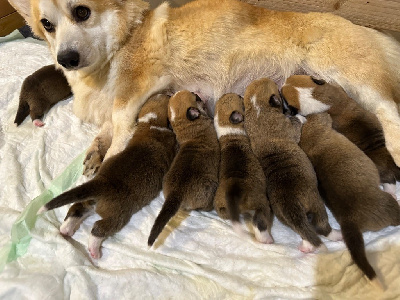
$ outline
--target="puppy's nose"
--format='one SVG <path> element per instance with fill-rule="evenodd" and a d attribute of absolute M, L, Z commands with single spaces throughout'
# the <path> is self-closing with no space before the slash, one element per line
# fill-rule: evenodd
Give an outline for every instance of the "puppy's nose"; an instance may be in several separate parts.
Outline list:
<path fill-rule="evenodd" d="M 67 69 L 73 69 L 78 67 L 80 59 L 80 56 L 78 52 L 73 50 L 69 50 L 67 51 L 63 51 L 59 53 L 58 52 L 57 59 L 58 63 L 62 66 Z"/>

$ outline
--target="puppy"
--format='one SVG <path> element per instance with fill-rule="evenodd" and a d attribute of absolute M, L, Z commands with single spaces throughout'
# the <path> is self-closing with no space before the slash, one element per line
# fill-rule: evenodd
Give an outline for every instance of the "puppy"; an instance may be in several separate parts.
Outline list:
<path fill-rule="evenodd" d="M 213 120 L 207 115 L 203 109 L 203 102 L 194 94 L 185 90 L 177 93 L 170 99 L 168 112 L 168 116 L 180 147 L 170 169 L 166 175 L 163 184 L 163 192 L 166 199 L 159 214 L 156 219 L 150 233 L 147 244 L 151 247 L 169 220 L 175 215 L 179 208 L 187 210 L 195 210 L 199 209 L 208 210 L 212 210 L 214 197 L 218 184 L 218 173 L 220 157 L 220 149 L 216 133 L 213 124 Z"/>
<path fill-rule="evenodd" d="M 373 162 L 356 146 L 345 137 L 331 128 L 332 122 L 331 117 L 326 113 L 308 115 L 307 121 L 303 126 L 300 145 L 312 162 L 318 178 L 320 190 L 326 204 L 330 209 L 340 225 L 345 242 L 355 263 L 370 280 L 378 284 L 376 274 L 366 257 L 363 238 L 361 232 L 368 230 L 376 231 L 388 226 L 400 226 L 400 207 L 390 194 L 379 190 L 379 174 Z"/>
<path fill-rule="evenodd" d="M 94 204 L 96 204 L 95 210 L 103 218 L 94 224 L 89 241 L 89 252 L 94 259 L 101 256 L 100 247 L 103 240 L 121 230 L 129 221 L 132 215 L 138 211 L 156 197 L 162 188 L 162 180 L 168 169 L 174 157 L 176 144 L 175 136 L 168 126 L 167 111 L 169 97 L 164 95 L 156 95 L 149 99 L 140 111 L 138 122 L 138 128 L 124 151 L 113 157 L 102 165 L 94 178 L 86 183 L 58 196 L 42 207 L 39 213 L 71 203 L 75 203 L 70 209 L 60 230 L 63 235 L 71 236 L 84 218 L 92 213 Z"/>
<path fill-rule="evenodd" d="M 360 148 L 375 164 L 378 169 L 380 176 L 380 180 L 383 185 L 385 191 L 391 193 L 396 199 L 396 180 L 400 182 L 400 171 L 386 147 L 385 139 L 381 124 L 375 115 L 361 107 L 358 103 L 348 96 L 344 90 L 340 87 L 312 77 L 304 75 L 293 75 L 287 79 L 285 84 L 282 88 L 281 93 L 288 103 L 294 114 L 298 113 L 305 115 L 327 111 L 330 115 L 332 119 L 332 127 L 346 137 Z"/>
<path fill-rule="evenodd" d="M 41 127 L 45 124 L 41 120 L 45 113 L 55 104 L 71 95 L 71 89 L 62 71 L 55 69 L 55 65 L 49 65 L 44 67 L 43 67 L 25 79 L 22 85 L 19 100 L 19 105 L 14 123 L 15 123 L 19 126 L 29 114 L 32 120 L 32 121 L 35 126 Z"/>
<path fill-rule="evenodd" d="M 106 159 L 122 150 L 135 130 L 136 117 L 142 105 L 150 95 L 169 88 L 175 91 L 186 89 L 197 93 L 212 108 L 215 101 L 228 91 L 243 95 L 245 88 L 252 80 L 263 77 L 270 77 L 277 82 L 283 83 L 287 77 L 295 73 L 319 74 L 323 79 L 338 83 L 359 102 L 376 114 L 382 123 L 389 150 L 394 155 L 396 163 L 400 163 L 400 119 L 397 108 L 400 101 L 400 46 L 396 41 L 372 29 L 356 25 L 338 16 L 321 13 L 300 13 L 272 11 L 235 0 L 204 0 L 192 1 L 180 8 L 170 8 L 166 2 L 153 10 L 149 10 L 149 3 L 141 0 L 58 1 L 46 0 L 9 0 L 32 28 L 36 36 L 46 40 L 58 68 L 62 69 L 74 93 L 73 109 L 76 115 L 84 121 L 92 122 L 102 127 L 99 134 L 89 149 L 85 167 L 87 172 L 97 169 L 103 159 L 98 143 L 107 145 Z"/>
<path fill-rule="evenodd" d="M 260 242 L 265 243 L 273 243 L 273 239 L 271 235 L 271 230 L 273 218 L 269 202 L 266 196 L 266 179 L 262 169 L 258 160 L 251 149 L 250 142 L 244 128 L 244 109 L 243 100 L 238 94 L 226 94 L 216 103 L 214 123 L 221 149 L 221 159 L 219 175 L 219 184 L 214 201 L 214 207 L 220 217 L 225 218 L 230 218 L 235 229 L 241 233 L 239 219 L 239 214 L 246 211 L 254 211 L 253 224 L 256 239 Z"/>
<path fill-rule="evenodd" d="M 301 124 L 296 117 L 287 118 L 283 113 L 283 104 L 280 98 L 277 85 L 267 78 L 254 81 L 247 87 L 244 98 L 245 112 L 245 128 L 250 138 L 252 149 L 260 161 L 267 181 L 267 195 L 274 213 L 282 222 L 290 227 L 301 236 L 303 240 L 299 247 L 302 252 L 310 252 L 321 246 L 325 248 L 317 233 L 335 240 L 340 238 L 340 233 L 332 231 L 323 202 L 318 192 L 316 175 L 310 162 L 306 155 L 297 144 L 300 138 Z"/>

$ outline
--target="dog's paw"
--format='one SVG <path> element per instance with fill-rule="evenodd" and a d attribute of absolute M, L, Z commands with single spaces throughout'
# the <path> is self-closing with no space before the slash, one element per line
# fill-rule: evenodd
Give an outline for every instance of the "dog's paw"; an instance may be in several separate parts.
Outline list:
<path fill-rule="evenodd" d="M 255 237 L 258 242 L 266 244 L 272 244 L 274 243 L 274 239 L 273 238 L 267 230 L 263 231 L 261 231 L 256 227 L 254 227 Z"/>
<path fill-rule="evenodd" d="M 299 114 L 295 114 L 297 115 L 295 117 L 300 120 L 301 123 L 303 124 L 307 122 L 307 121 L 306 117 L 303 116 Z"/>
<path fill-rule="evenodd" d="M 342 234 L 340 230 L 332 229 L 332 231 L 330 232 L 326 238 L 332 241 L 342 241 L 343 239 L 343 238 Z"/>
<path fill-rule="evenodd" d="M 96 237 L 91 234 L 89 237 L 89 241 L 88 248 L 90 254 L 93 259 L 98 259 L 102 257 L 101 250 L 100 250 L 103 239 L 103 238 Z"/>
<path fill-rule="evenodd" d="M 79 220 L 77 218 L 69 217 L 63 222 L 59 229 L 60 233 L 64 236 L 73 236 L 76 231 L 79 224 Z"/>
<path fill-rule="evenodd" d="M 91 151 L 90 153 L 89 151 L 83 163 L 84 165 L 83 175 L 88 176 L 88 177 L 93 175 L 96 174 L 102 163 L 103 159 L 103 158 L 98 151 Z"/>

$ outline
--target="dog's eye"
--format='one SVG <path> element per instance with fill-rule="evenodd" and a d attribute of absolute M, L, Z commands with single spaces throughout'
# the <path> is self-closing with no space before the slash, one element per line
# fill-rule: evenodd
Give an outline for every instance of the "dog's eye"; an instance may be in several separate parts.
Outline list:
<path fill-rule="evenodd" d="M 78 6 L 74 9 L 73 14 L 75 19 L 79 22 L 86 21 L 90 16 L 91 12 L 89 8 L 84 6 Z"/>
<path fill-rule="evenodd" d="M 55 27 L 54 26 L 51 22 L 46 19 L 41 19 L 41 22 L 44 28 L 47 32 L 53 32 L 55 31 Z"/>

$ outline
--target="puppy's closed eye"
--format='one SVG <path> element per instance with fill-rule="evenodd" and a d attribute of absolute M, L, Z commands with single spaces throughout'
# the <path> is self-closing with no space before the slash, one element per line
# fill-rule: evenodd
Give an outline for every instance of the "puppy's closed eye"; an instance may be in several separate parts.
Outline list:
<path fill-rule="evenodd" d="M 200 112 L 198 108 L 193 107 L 189 107 L 187 111 L 187 114 L 186 115 L 188 120 L 193 121 L 199 118 L 200 116 Z"/>
<path fill-rule="evenodd" d="M 229 120 L 232 124 L 236 124 L 240 123 L 244 121 L 244 117 L 241 113 L 237 111 L 233 111 L 231 115 L 230 116 Z"/>
<path fill-rule="evenodd" d="M 275 107 L 281 107 L 281 101 L 279 97 L 277 95 L 273 94 L 274 95 L 271 95 L 269 102 L 270 106 Z"/>
<path fill-rule="evenodd" d="M 325 80 L 319 79 L 317 79 L 313 77 L 311 77 L 312 81 L 318 85 L 324 85 L 326 83 Z"/>

